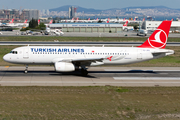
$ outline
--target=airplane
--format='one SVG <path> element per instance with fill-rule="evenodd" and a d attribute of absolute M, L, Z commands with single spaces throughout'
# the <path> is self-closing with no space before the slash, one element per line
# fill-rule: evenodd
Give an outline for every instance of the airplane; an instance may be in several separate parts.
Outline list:
<path fill-rule="evenodd" d="M 85 20 L 85 22 L 89 22 L 90 20 L 90 18 L 87 19 L 89 20 Z"/>
<path fill-rule="evenodd" d="M 75 19 L 73 18 L 70 20 L 61 20 L 61 22 L 70 23 L 74 23 L 75 21 Z"/>
<path fill-rule="evenodd" d="M 25 23 L 17 23 L 18 26 L 21 26 L 26 27 L 30 24 L 27 23 L 27 19 L 23 22 Z"/>
<path fill-rule="evenodd" d="M 128 22 L 127 20 L 123 26 L 123 31 L 134 30 L 134 27 L 132 26 L 127 26 Z"/>
<path fill-rule="evenodd" d="M 82 22 L 89 23 L 98 22 L 98 18 L 95 20 L 90 20 L 90 18 L 87 20 L 80 20 L 77 18 L 78 19 L 74 22 Z"/>
<path fill-rule="evenodd" d="M 172 21 L 163 21 L 160 25 L 152 34 L 142 45 L 135 47 L 96 47 L 74 46 L 29 46 L 18 47 L 14 49 L 9 53 L 3 56 L 3 60 L 7 62 L 18 64 L 25 64 L 26 68 L 24 72 L 27 73 L 28 71 L 28 65 L 31 64 L 35 64 L 54 65 L 55 71 L 58 72 L 69 72 L 81 69 L 81 72 L 84 77 L 88 74 L 87 67 L 93 66 L 106 65 L 121 65 L 135 63 L 159 58 L 173 54 L 174 54 L 174 50 L 165 49 L 171 24 Z"/>
<path fill-rule="evenodd" d="M 52 24 L 53 20 L 52 20 L 48 23 L 51 24 Z"/>
<path fill-rule="evenodd" d="M 51 30 L 51 32 L 58 36 L 61 36 L 65 34 L 61 31 L 62 30 L 57 29 L 53 30 Z"/>
<path fill-rule="evenodd" d="M 38 21 L 38 26 L 40 23 L 40 18 Z"/>
<path fill-rule="evenodd" d="M 100 20 L 98 18 L 94 20 L 90 20 L 92 23 L 96 23 Z"/>
<path fill-rule="evenodd" d="M 50 26 L 48 25 L 53 23 L 53 20 L 52 20 L 48 23 L 50 24 L 46 24 L 45 23 L 46 27 Z"/>
<path fill-rule="evenodd" d="M 46 25 L 46 29 L 44 33 L 46 34 L 44 35 L 49 35 L 53 33 L 54 34 L 58 36 L 61 36 L 65 34 L 60 30 L 59 29 L 51 30 L 49 27 L 49 25 L 50 24 L 52 24 L 53 20 L 50 21 L 49 24 L 46 24 L 44 25 Z"/>
<path fill-rule="evenodd" d="M 148 31 L 144 29 L 141 29 L 140 23 L 139 25 L 139 29 L 137 33 L 137 36 L 141 35 L 141 34 L 145 36 L 147 36 Z M 142 22 L 146 21 L 145 20 L 145 18 L 143 18 Z"/>
<path fill-rule="evenodd" d="M 58 29 L 52 30 L 48 27 L 46 27 L 46 29 L 44 33 L 46 34 L 44 35 L 50 35 L 54 34 L 58 36 L 60 36 L 64 35 L 64 31 L 63 33 L 62 31 Z"/>
<path fill-rule="evenodd" d="M 123 19 L 116 19 L 118 18 L 114 19 L 106 18 L 108 19 L 101 19 L 101 21 L 108 23 L 118 23 L 123 22 Z"/>
<path fill-rule="evenodd" d="M 13 18 L 9 23 L 4 24 L 3 26 L 10 27 L 18 27 L 18 24 L 14 23 L 13 24 L 14 20 Z"/>
<path fill-rule="evenodd" d="M 137 33 L 137 36 L 141 35 L 141 34 L 145 36 L 147 36 L 148 31 L 144 29 L 139 29 Z"/>
<path fill-rule="evenodd" d="M 92 22 L 89 17 L 88 20 L 79 20 L 79 18 L 78 18 L 74 21 L 76 22 L 80 22 L 87 23 Z"/>
<path fill-rule="evenodd" d="M 14 22 L 14 19 L 13 19 L 8 23 L 11 24 Z"/>

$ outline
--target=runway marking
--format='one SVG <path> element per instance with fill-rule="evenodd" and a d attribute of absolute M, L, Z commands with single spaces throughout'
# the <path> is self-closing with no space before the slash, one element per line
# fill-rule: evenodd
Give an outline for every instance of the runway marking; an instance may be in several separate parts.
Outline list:
<path fill-rule="evenodd" d="M 0 81 L 0 84 L 6 84 L 4 83 L 11 84 L 44 84 L 42 83 L 47 84 L 68 84 L 66 83 L 75 84 L 73 83 L 80 84 L 110 84 L 125 83 L 132 83 L 130 84 L 134 83 L 132 84 L 145 83 L 151 83 L 155 84 L 158 83 L 162 83 L 166 84 L 169 83 L 167 84 L 172 83 L 180 83 L 180 82 L 174 82 L 176 81 L 172 82 L 174 81 L 170 82 L 154 82 L 156 81 L 148 82 L 134 82 L 120 81 L 116 81 L 102 82 L 89 82 L 75 81 L 77 82 L 73 81 L 64 82 L 60 81 Z"/>
<path fill-rule="evenodd" d="M 180 77 L 112 77 L 116 80 L 180 80 Z"/>
<path fill-rule="evenodd" d="M 123 70 L 125 69 L 104 69 L 104 71 L 132 71 L 133 72 L 138 71 L 142 72 L 140 71 L 153 72 L 160 72 L 160 71 L 164 72 L 175 71 L 180 72 L 180 70 L 148 70 L 138 69 L 140 70 L 127 69 Z"/>

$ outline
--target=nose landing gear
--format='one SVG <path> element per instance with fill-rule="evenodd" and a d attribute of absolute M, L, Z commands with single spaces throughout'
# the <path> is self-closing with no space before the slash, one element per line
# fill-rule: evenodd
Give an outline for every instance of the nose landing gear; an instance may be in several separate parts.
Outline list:
<path fill-rule="evenodd" d="M 28 72 L 28 65 L 26 65 L 26 68 L 24 72 L 26 75 Z"/>

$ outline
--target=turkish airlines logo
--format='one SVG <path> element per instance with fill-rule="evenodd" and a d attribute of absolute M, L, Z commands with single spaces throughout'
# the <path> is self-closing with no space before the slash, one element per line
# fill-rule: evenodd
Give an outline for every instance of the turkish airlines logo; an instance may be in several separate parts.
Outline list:
<path fill-rule="evenodd" d="M 107 58 L 110 62 L 113 56 L 111 56 Z"/>
<path fill-rule="evenodd" d="M 153 34 L 149 37 L 148 41 L 151 46 L 151 47 L 156 48 L 161 48 L 166 45 L 167 39 L 167 34 L 165 33 L 166 32 L 160 29 L 156 29 L 158 30 L 155 30 Z"/>

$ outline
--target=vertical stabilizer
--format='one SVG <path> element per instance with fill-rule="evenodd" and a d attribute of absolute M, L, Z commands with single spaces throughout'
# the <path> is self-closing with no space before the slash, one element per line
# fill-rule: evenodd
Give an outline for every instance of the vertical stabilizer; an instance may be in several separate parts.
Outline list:
<path fill-rule="evenodd" d="M 169 33 L 169 32 L 171 25 L 172 21 L 163 21 L 159 26 L 146 41 L 140 46 L 137 47 L 148 48 L 159 48 L 164 49 L 166 46 L 167 41 Z"/>

